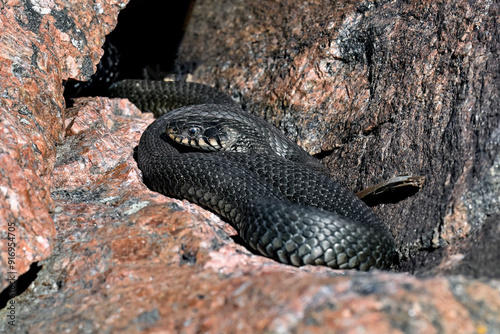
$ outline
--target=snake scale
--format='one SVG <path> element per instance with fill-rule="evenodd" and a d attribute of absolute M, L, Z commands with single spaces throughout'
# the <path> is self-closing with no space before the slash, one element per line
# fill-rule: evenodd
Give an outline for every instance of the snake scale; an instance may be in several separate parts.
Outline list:
<path fill-rule="evenodd" d="M 369 270 L 373 268 L 388 269 L 395 260 L 395 247 L 392 235 L 371 209 L 353 194 L 328 177 L 324 166 L 269 123 L 239 108 L 233 100 L 222 92 L 201 84 L 142 80 L 124 80 L 111 86 L 111 96 L 127 98 L 143 111 L 153 112 L 157 118 L 142 134 L 137 151 L 138 165 L 143 174 L 143 180 L 149 188 L 170 197 L 185 199 L 214 211 L 232 223 L 248 246 L 264 255 L 283 263 L 299 266 L 309 264 L 327 266 L 331 268 Z"/>

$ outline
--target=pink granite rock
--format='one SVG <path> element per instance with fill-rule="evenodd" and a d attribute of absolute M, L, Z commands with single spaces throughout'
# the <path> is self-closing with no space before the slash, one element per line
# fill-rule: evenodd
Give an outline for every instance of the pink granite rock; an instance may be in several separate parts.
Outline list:
<path fill-rule="evenodd" d="M 0 185 L 0 277 L 17 277 L 27 271 L 32 263 L 47 257 L 52 251 L 56 230 L 49 212 L 53 210 L 53 201 L 50 195 L 51 174 L 55 160 L 57 142 L 63 140 L 64 121 L 63 116 L 64 105 L 62 81 L 70 78 L 89 79 L 100 57 L 104 35 L 114 27 L 118 11 L 125 2 L 99 3 L 92 2 L 93 10 L 88 9 L 91 2 L 39 1 L 24 2 L 16 1 L 2 1 L 1 6 L 0 33 L 0 162 L 1 176 Z M 0 288 L 5 288 L 10 282 L 2 278 Z"/>
<path fill-rule="evenodd" d="M 438 2 L 413 4 L 394 2 L 333 3 L 319 0 L 306 2 L 218 1 L 199 0 L 180 57 L 200 64 L 194 76 L 228 91 L 237 91 L 245 105 L 279 125 L 312 152 L 318 152 L 340 180 L 348 180 L 354 190 L 401 170 L 425 172 L 430 181 L 419 195 L 378 208 L 397 238 L 405 259 L 401 268 L 424 274 L 376 271 L 365 273 L 308 266 L 296 269 L 251 253 L 236 241 L 236 232 L 217 216 L 185 201 L 169 199 L 144 187 L 132 151 L 153 116 L 141 113 L 124 99 L 80 98 L 72 109 L 63 109 L 61 81 L 70 77 L 88 77 L 98 57 L 103 35 L 113 26 L 120 3 L 3 2 L 0 39 L 1 145 L 0 224 L 1 278 L 7 277 L 5 231 L 10 221 L 15 221 L 19 240 L 16 268 L 20 274 L 36 261 L 41 270 L 26 291 L 14 299 L 17 332 L 236 333 L 270 332 L 353 333 L 499 333 L 500 324 L 500 283 L 497 276 L 498 216 L 493 195 L 498 194 L 495 162 L 498 156 L 495 108 L 499 98 L 494 72 L 498 67 L 498 36 L 493 33 L 499 10 L 495 3 Z M 9 308 L 0 309 L 0 331 L 12 331 Z M 424 46 L 410 44 L 418 39 Z"/>

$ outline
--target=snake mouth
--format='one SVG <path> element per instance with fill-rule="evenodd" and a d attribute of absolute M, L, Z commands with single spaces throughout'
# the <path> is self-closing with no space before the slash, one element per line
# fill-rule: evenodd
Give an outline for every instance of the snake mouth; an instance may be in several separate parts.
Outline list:
<path fill-rule="evenodd" d="M 181 125 L 175 124 L 168 124 L 165 132 L 171 140 L 181 145 L 206 151 L 224 151 L 231 150 L 231 146 L 234 140 L 231 140 L 229 135 L 219 127 L 209 126 L 204 126 L 197 124 L 186 124 L 182 123 Z"/>

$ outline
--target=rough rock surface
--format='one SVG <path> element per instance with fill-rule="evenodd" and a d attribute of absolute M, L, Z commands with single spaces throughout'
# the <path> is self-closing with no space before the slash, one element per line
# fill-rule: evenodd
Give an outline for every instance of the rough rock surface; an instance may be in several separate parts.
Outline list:
<path fill-rule="evenodd" d="M 62 81 L 72 78 L 85 80 L 90 77 L 102 53 L 100 49 L 105 35 L 115 26 L 118 10 L 124 6 L 124 1 L 72 1 L 1 1 L 0 9 L 0 175 L 0 277 L 17 277 L 29 269 L 31 263 L 47 257 L 52 251 L 55 233 L 54 223 L 48 213 L 54 208 L 50 194 L 52 169 L 55 161 L 56 146 L 63 138 L 63 110 L 64 106 Z M 10 282 L 3 278 L 0 282 L 0 289 L 5 288 Z M 15 243 L 15 247 L 8 249 L 10 243 Z"/>
<path fill-rule="evenodd" d="M 333 2 L 324 0 L 302 1 L 227 1 L 199 0 L 194 10 L 191 25 L 180 51 L 179 60 L 197 65 L 194 78 L 218 87 L 241 99 L 246 108 L 274 122 L 312 154 L 318 154 L 330 168 L 333 177 L 356 192 L 366 187 L 401 174 L 426 175 L 426 181 L 421 192 L 403 202 L 378 206 L 377 211 L 389 223 L 403 256 L 400 269 L 417 273 L 437 272 L 464 273 L 474 276 L 500 277 L 498 261 L 500 205 L 500 80 L 498 76 L 500 62 L 499 3 L 491 1 L 466 2 L 458 0 L 413 2 L 397 1 L 365 1 Z"/>
<path fill-rule="evenodd" d="M 95 62 L 104 33 L 114 25 L 119 3 L 88 6 L 80 2 L 64 6 L 52 1 L 50 7 L 71 15 L 89 44 L 61 43 L 51 11 L 43 13 L 40 31 L 13 30 L 9 35 L 0 34 L 2 46 L 10 40 L 29 40 L 24 47 L 0 48 L 1 138 L 2 177 L 0 207 L 0 234 L 5 232 L 8 221 L 15 221 L 20 241 L 16 258 L 25 270 L 35 261 L 41 268 L 36 279 L 24 293 L 15 298 L 17 332 L 238 333 L 261 332 L 500 333 L 500 282 L 498 278 L 498 215 L 494 200 L 498 198 L 498 91 L 498 23 L 498 3 L 483 3 L 473 8 L 467 3 L 424 3 L 410 11 L 407 3 L 385 2 L 343 3 L 320 2 L 198 1 L 181 57 L 199 64 L 195 76 L 239 95 L 245 106 L 275 120 L 305 147 L 320 154 L 340 181 L 344 180 L 354 191 L 400 172 L 423 172 L 430 180 L 421 193 L 402 202 L 379 208 L 408 258 L 401 268 L 424 273 L 429 277 L 418 277 L 407 273 L 335 271 L 324 268 L 287 266 L 253 254 L 233 240 L 236 231 L 214 215 L 185 201 L 172 200 L 146 189 L 133 157 L 133 148 L 153 116 L 141 113 L 125 100 L 98 98 L 79 99 L 71 109 L 64 109 L 60 83 L 67 78 L 85 76 L 82 58 Z M 35 1 L 9 2 L 3 7 L 1 25 L 18 24 L 14 17 L 44 8 Z M 430 50 L 439 49 L 433 64 L 421 63 L 425 50 L 409 42 L 421 38 Z M 471 38 L 468 57 L 458 55 L 453 43 Z M 439 40 L 428 46 L 423 32 L 435 23 Z M 6 322 L 9 309 L 0 309 L 0 332 L 14 329 Z M 448 33 L 474 21 L 474 28 L 466 36 Z M 331 63 L 326 65 L 317 45 L 324 40 Z M 1 234 L 0 246 L 2 261 L 7 261 L 5 235 Z M 405 52 L 396 47 L 406 40 L 399 32 L 412 33 Z M 438 76 L 408 76 L 423 69 Z M 479 76 L 484 79 L 478 95 L 475 90 Z M 335 98 L 332 106 L 323 95 L 325 91 Z M 322 64 L 332 69 L 330 77 L 322 72 Z M 34 58 L 33 41 L 42 41 Z M 397 145 L 406 135 L 411 145 Z M 38 59 L 53 67 L 39 68 Z M 0 273 L 5 278 L 5 262 L 1 262 Z M 416 136 L 424 128 L 426 140 Z M 439 183 L 444 172 L 454 172 Z M 399 73 L 400 62 L 409 64 Z M 76 60 L 68 65 L 66 54 Z M 444 57 L 457 66 L 441 62 Z M 431 136 L 441 132 L 440 141 Z"/>
<path fill-rule="evenodd" d="M 28 332 L 112 332 L 187 333 L 316 332 L 368 331 L 373 332 L 479 332 L 488 329 L 490 333 L 499 326 L 500 288 L 498 281 L 485 283 L 460 277 L 443 277 L 420 279 L 404 273 L 337 271 L 319 267 L 293 268 L 251 253 L 230 238 L 236 232 L 212 214 L 184 201 L 171 200 L 149 190 L 142 184 L 132 151 L 145 127 L 153 120 L 151 114 L 142 114 L 126 100 L 108 100 L 104 98 L 80 99 L 72 110 L 68 110 L 66 139 L 59 148 L 53 175 L 54 220 L 58 231 L 53 254 L 47 260 L 40 262 L 43 267 L 33 285 L 16 300 L 20 308 L 18 329 Z"/>

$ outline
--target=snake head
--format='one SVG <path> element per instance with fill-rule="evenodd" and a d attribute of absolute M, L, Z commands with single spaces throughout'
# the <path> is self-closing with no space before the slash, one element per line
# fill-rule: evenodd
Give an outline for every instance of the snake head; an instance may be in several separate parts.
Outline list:
<path fill-rule="evenodd" d="M 237 134 L 228 127 L 216 121 L 203 121 L 203 122 L 192 120 L 178 120 L 167 123 L 166 132 L 169 138 L 182 145 L 207 151 L 224 151 L 231 150 L 231 146 L 237 139 Z"/>
<path fill-rule="evenodd" d="M 201 104 L 182 107 L 163 115 L 166 134 L 170 139 L 181 145 L 205 151 L 225 151 L 255 153 L 275 153 L 270 144 L 277 142 L 278 137 L 284 137 L 277 129 L 271 128 L 267 122 L 237 107 L 212 104 Z"/>

